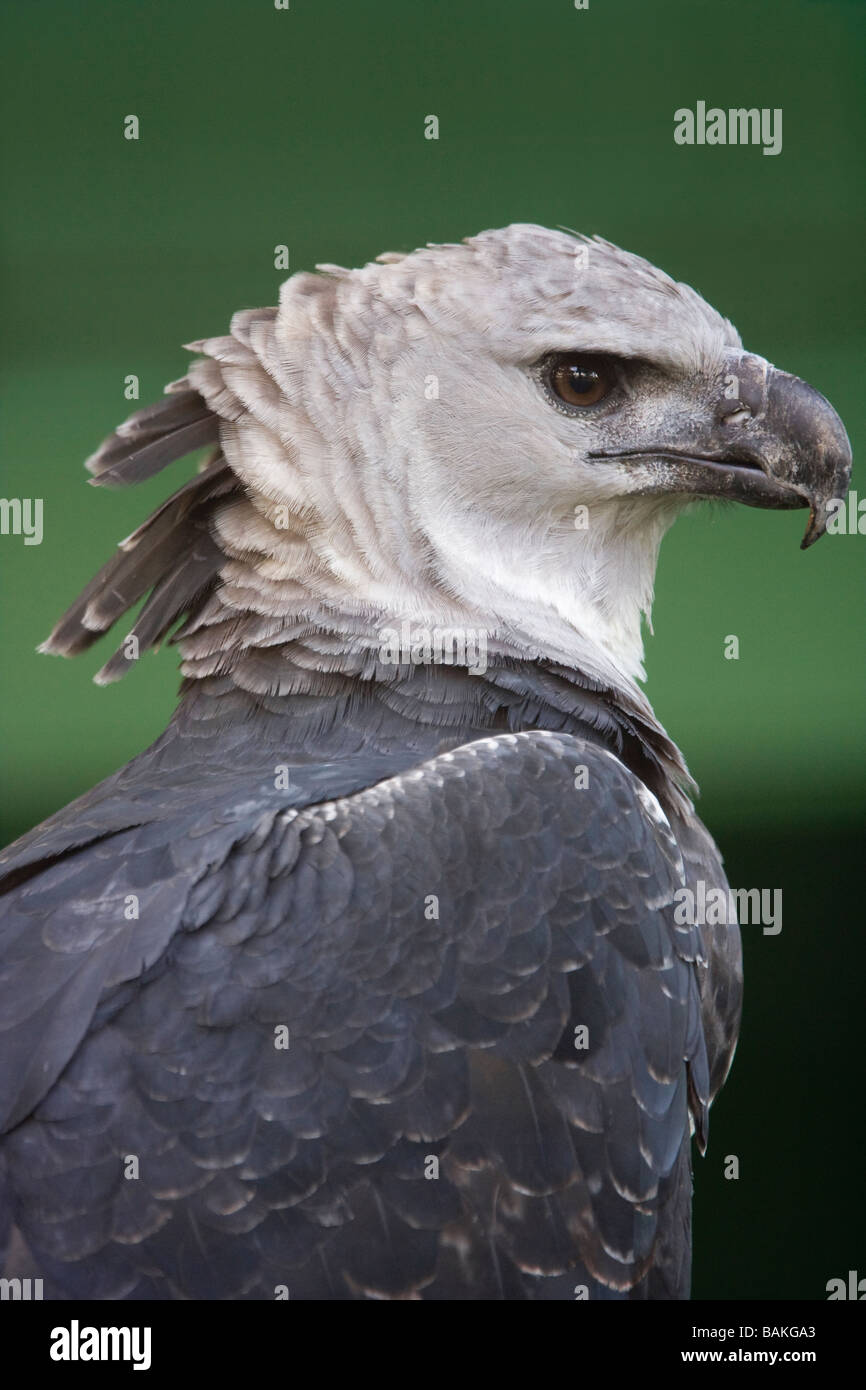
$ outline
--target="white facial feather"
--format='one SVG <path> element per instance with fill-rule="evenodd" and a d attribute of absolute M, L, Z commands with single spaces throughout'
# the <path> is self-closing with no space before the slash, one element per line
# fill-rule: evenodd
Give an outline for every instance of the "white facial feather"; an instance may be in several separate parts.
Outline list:
<path fill-rule="evenodd" d="M 629 496 L 633 476 L 621 461 L 599 465 L 587 455 L 598 443 L 597 417 L 575 418 L 555 409 L 532 368 L 547 352 L 577 350 L 645 359 L 683 381 L 717 371 L 727 349 L 740 345 L 736 331 L 695 293 L 639 258 L 606 243 L 516 224 L 454 245 L 428 247 L 406 256 L 388 255 L 360 270 L 295 275 L 282 286 L 279 308 L 235 315 L 231 335 L 190 345 L 205 356 L 190 369 L 189 381 L 223 419 L 223 452 L 250 499 L 223 508 L 216 525 L 228 555 L 221 593 L 198 628 L 231 612 L 257 612 L 269 621 L 269 638 L 301 622 L 348 633 L 355 645 L 374 645 L 381 625 L 400 620 L 483 629 L 511 651 L 551 657 L 622 685 L 642 676 L 641 614 L 649 614 L 659 542 L 683 504 L 682 498 Z M 637 437 L 652 418 L 652 402 L 629 401 Z M 200 673 L 194 638 L 182 645 L 187 675 Z M 574 524 L 579 506 L 588 508 L 585 530 Z"/>

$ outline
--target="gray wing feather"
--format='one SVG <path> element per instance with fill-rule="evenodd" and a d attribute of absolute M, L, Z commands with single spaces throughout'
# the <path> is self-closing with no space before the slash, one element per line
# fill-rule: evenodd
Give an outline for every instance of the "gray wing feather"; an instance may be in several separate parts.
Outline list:
<path fill-rule="evenodd" d="M 55 852 L 53 862 L 11 860 L 3 920 L 3 1090 L 9 1127 L 2 1150 L 21 1251 L 25 1246 L 51 1297 L 269 1298 L 284 1284 L 293 1298 L 569 1298 L 585 1283 L 592 1297 L 685 1297 L 689 1278 L 689 1105 L 702 1126 L 709 1087 L 696 971 L 701 947 L 695 928 L 674 926 L 671 903 L 684 871 L 675 838 L 634 777 L 611 755 L 570 735 L 527 733 L 481 740 L 338 799 L 293 807 L 215 777 L 118 830 L 103 806 L 101 839 Z M 589 768 L 589 789 L 574 789 L 575 764 Z M 138 917 L 124 915 L 130 894 L 138 898 Z M 588 1029 L 588 1046 L 574 1048 L 578 1027 Z M 139 1176 L 123 1176 L 132 1157 Z"/>

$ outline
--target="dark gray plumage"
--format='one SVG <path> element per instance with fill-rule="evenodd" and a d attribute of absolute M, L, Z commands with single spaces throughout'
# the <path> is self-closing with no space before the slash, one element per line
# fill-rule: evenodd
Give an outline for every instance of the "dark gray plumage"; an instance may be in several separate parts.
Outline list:
<path fill-rule="evenodd" d="M 514 337 L 519 402 L 540 432 L 550 416 L 574 465 L 573 430 L 595 432 L 569 496 L 590 498 L 613 547 L 618 507 L 651 569 L 660 533 L 689 496 L 725 494 L 764 506 L 811 505 L 815 538 L 826 502 L 848 481 L 845 434 L 826 402 L 797 382 L 795 421 L 782 417 L 791 379 L 739 351 L 735 333 L 690 291 L 605 243 L 587 243 L 596 278 L 574 279 L 572 238 L 520 226 L 362 270 L 289 280 L 280 309 L 241 314 L 165 402 L 134 415 L 90 461 L 95 483 L 135 483 L 196 446 L 216 445 L 204 468 L 124 543 L 52 633 L 48 650 L 81 652 L 148 593 L 133 631 L 143 650 L 176 629 L 186 676 L 179 712 L 153 748 L 18 842 L 0 858 L 0 1166 L 6 1277 L 42 1276 L 47 1296 L 106 1298 L 355 1298 L 534 1299 L 687 1297 L 690 1271 L 690 1128 L 705 1146 L 708 1104 L 726 1076 L 736 1039 L 742 981 L 737 927 L 677 926 L 672 895 L 685 884 L 725 885 L 718 853 L 691 808 L 685 765 L 632 680 L 639 666 L 629 625 L 646 599 L 646 575 L 593 577 L 589 552 L 577 554 L 575 594 L 550 613 L 530 589 L 511 592 L 497 568 L 496 488 L 477 497 L 479 527 L 490 508 L 489 547 L 478 545 L 474 591 L 448 550 L 453 518 L 436 531 L 436 448 L 453 453 L 448 421 L 461 407 L 458 383 L 434 426 L 420 389 L 405 510 L 385 504 L 404 484 L 390 418 L 379 454 L 373 422 L 407 411 L 406 396 L 375 374 L 404 371 L 410 315 L 418 382 L 464 348 L 467 315 L 510 288 L 504 307 L 478 322 L 495 358 Z M 630 389 L 625 427 L 610 413 L 557 416 L 534 370 L 543 353 L 566 348 L 615 352 L 658 364 Z M 376 638 L 384 620 L 461 612 L 491 636 L 487 667 L 384 662 Z M 720 382 L 736 359 L 748 404 L 722 408 Z M 550 509 L 549 545 L 579 544 L 570 522 Z M 643 439 L 637 392 L 645 379 L 656 432 Z M 491 462 L 508 510 L 507 446 Z M 682 393 L 694 390 L 707 419 L 682 412 Z M 130 665 L 122 647 L 100 677 L 111 680 Z"/>

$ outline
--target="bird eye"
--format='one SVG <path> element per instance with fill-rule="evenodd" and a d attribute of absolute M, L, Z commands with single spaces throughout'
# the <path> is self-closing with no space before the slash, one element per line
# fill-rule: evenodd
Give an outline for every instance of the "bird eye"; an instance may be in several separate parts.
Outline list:
<path fill-rule="evenodd" d="M 585 407 L 593 406 L 608 395 L 614 384 L 614 374 L 609 364 L 601 359 L 570 354 L 556 356 L 548 369 L 548 377 L 551 389 L 562 402 L 570 406 Z"/>

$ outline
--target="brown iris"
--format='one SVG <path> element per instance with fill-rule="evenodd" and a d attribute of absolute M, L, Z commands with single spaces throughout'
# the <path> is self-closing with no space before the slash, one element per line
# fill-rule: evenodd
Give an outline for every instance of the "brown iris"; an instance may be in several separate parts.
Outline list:
<path fill-rule="evenodd" d="M 594 405 L 607 396 L 613 385 L 613 373 L 602 359 L 574 354 L 556 356 L 549 370 L 550 386 L 558 398 L 569 406 L 586 407 Z"/>

